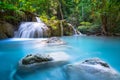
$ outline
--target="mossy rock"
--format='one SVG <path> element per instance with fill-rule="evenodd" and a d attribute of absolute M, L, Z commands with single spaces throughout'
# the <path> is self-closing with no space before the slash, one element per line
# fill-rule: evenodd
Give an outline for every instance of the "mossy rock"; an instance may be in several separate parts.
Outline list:
<path fill-rule="evenodd" d="M 70 36 L 74 34 L 74 32 L 70 24 L 64 20 L 59 20 L 56 21 L 52 20 L 54 21 L 49 21 L 49 24 L 47 24 L 50 29 L 51 33 L 50 31 L 50 36 L 61 36 L 61 31 L 62 33 L 61 28 L 61 21 L 62 21 L 63 32 L 63 36 Z"/>
<path fill-rule="evenodd" d="M 2 21 L 0 21 L 0 39 L 10 38 L 14 36 L 14 28 L 13 30 L 14 26 L 6 22 Z"/>

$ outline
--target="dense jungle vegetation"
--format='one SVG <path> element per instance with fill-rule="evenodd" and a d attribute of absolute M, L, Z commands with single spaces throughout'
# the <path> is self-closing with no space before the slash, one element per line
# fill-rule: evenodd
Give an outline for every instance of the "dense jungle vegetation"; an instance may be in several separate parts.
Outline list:
<path fill-rule="evenodd" d="M 101 35 L 120 36 L 120 1 L 118 0 L 1 0 L 0 3 L 0 21 L 1 23 L 4 21 L 9 23 L 15 26 L 14 30 L 15 29 L 16 31 L 18 27 L 17 26 L 21 23 L 19 22 L 28 21 L 35 21 L 34 18 L 35 16 L 39 16 L 45 23 L 51 26 L 52 26 L 53 30 L 57 28 L 57 22 L 62 21 L 62 24 L 64 28 L 63 22 L 67 22 L 71 24 L 78 30 L 82 33 L 84 34 L 93 35 Z"/>

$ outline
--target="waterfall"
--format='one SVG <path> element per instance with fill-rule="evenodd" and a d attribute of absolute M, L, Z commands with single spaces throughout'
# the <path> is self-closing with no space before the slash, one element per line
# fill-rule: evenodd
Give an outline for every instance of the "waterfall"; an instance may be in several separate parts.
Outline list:
<path fill-rule="evenodd" d="M 37 22 L 43 23 L 40 19 L 39 17 L 36 17 Z"/>
<path fill-rule="evenodd" d="M 75 36 L 83 35 L 80 31 L 76 30 L 75 27 L 70 24 L 68 25 L 73 29 L 74 33 L 74 37 Z"/>
<path fill-rule="evenodd" d="M 48 27 L 37 17 L 36 18 L 37 22 L 24 22 L 20 24 L 22 25 L 20 25 L 18 30 L 15 35 L 15 37 L 20 38 L 38 38 L 42 37 L 47 36 Z"/>

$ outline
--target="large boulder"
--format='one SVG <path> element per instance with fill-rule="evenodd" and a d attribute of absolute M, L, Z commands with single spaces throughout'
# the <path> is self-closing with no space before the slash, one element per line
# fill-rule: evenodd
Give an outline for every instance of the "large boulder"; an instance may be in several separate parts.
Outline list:
<path fill-rule="evenodd" d="M 68 80 L 120 80 L 120 74 L 112 68 L 105 62 L 101 60 L 98 58 L 90 58 L 92 59 L 88 59 L 82 62 L 80 62 L 73 64 L 67 65 L 67 67 L 65 69 L 68 76 Z"/>
<path fill-rule="evenodd" d="M 67 64 L 69 61 L 70 56 L 63 52 L 53 52 L 55 53 L 41 54 L 32 54 L 28 55 L 19 61 L 19 66 L 18 70 L 23 72 L 27 72 L 43 68 L 54 67 L 61 65 Z"/>
<path fill-rule="evenodd" d="M 23 65 L 27 65 L 37 63 L 46 62 L 54 60 L 51 58 L 53 57 L 48 56 L 50 55 L 44 55 L 38 54 L 34 55 L 31 54 L 27 55 L 23 60 L 22 58 L 22 63 Z"/>
<path fill-rule="evenodd" d="M 10 38 L 14 36 L 14 29 L 13 28 L 14 26 L 6 22 L 0 21 L 0 39 Z"/>

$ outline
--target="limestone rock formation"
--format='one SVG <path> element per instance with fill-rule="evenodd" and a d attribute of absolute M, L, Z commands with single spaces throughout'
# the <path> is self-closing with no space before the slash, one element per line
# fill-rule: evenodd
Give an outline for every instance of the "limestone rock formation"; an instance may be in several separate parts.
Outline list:
<path fill-rule="evenodd" d="M 25 65 L 33 64 L 35 63 L 46 62 L 54 60 L 51 58 L 53 57 L 51 57 L 48 55 L 44 55 L 38 54 L 34 55 L 30 54 L 31 55 L 27 55 L 22 61 L 22 64 Z"/>
<path fill-rule="evenodd" d="M 14 36 L 14 34 L 13 25 L 10 24 L 6 22 L 0 21 L 0 39 L 10 38 Z"/>
<path fill-rule="evenodd" d="M 76 64 L 67 65 L 66 69 L 65 67 L 66 73 L 68 76 L 68 80 L 120 80 L 120 74 L 112 68 L 105 62 L 101 60 L 98 58 L 91 58 L 93 59 L 88 59 L 82 62 L 74 63 Z"/>
<path fill-rule="evenodd" d="M 19 63 L 18 70 L 23 72 L 27 72 L 38 69 L 41 68 L 39 69 L 44 68 L 45 68 L 57 66 L 67 64 L 69 61 L 70 56 L 63 52 L 53 52 L 55 53 L 41 54 L 32 54 L 28 55 L 19 61 Z"/>

